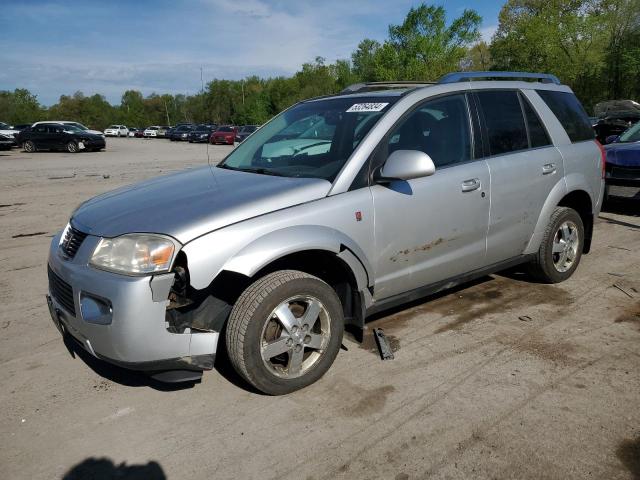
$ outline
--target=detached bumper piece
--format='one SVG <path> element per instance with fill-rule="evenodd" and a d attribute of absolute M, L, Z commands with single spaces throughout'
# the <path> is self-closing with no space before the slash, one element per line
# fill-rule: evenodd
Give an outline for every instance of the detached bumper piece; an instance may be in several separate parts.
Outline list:
<path fill-rule="evenodd" d="M 394 359 L 394 355 L 390 344 L 387 338 L 382 329 L 377 328 L 373 330 L 374 337 L 379 350 L 380 355 L 382 360 L 389 360 Z"/>

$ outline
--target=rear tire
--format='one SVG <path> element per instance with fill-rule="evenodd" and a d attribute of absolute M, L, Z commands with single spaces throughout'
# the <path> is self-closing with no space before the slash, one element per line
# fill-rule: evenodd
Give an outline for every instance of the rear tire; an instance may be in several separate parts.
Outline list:
<path fill-rule="evenodd" d="M 33 141 L 29 140 L 28 140 L 23 143 L 23 148 L 25 152 L 29 153 L 33 153 L 37 151 L 37 149 Z"/>
<path fill-rule="evenodd" d="M 226 328 L 226 344 L 231 362 L 237 372 L 255 388 L 269 395 L 282 395 L 301 389 L 313 383 L 323 376 L 335 360 L 341 344 L 344 326 L 343 310 L 339 298 L 331 287 L 317 277 L 296 270 L 281 270 L 267 275 L 257 280 L 242 293 L 233 308 Z"/>
<path fill-rule="evenodd" d="M 584 245 L 584 226 L 580 215 L 573 209 L 566 207 L 556 207 L 551 216 L 538 252 L 530 265 L 530 272 L 537 280 L 547 283 L 559 283 L 571 277 L 577 268 L 581 258 Z"/>

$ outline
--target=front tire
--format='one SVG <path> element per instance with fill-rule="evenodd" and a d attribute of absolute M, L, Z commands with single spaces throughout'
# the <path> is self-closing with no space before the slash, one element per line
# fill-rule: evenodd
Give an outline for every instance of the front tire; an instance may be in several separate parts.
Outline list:
<path fill-rule="evenodd" d="M 79 149 L 77 143 L 73 141 L 71 141 L 67 144 L 66 149 L 69 153 L 78 153 Z"/>
<path fill-rule="evenodd" d="M 226 342 L 230 360 L 236 371 L 255 388 L 269 395 L 282 395 L 301 389 L 313 383 L 323 376 L 333 363 L 340 348 L 344 327 L 343 311 L 339 298 L 331 287 L 317 277 L 296 270 L 282 270 L 266 275 L 249 286 L 241 295 L 232 309 L 226 332 Z"/>
<path fill-rule="evenodd" d="M 23 143 L 23 147 L 24 151 L 28 153 L 32 153 L 36 152 L 37 149 L 34 142 L 30 140 L 28 140 Z"/>
<path fill-rule="evenodd" d="M 551 216 L 538 252 L 530 267 L 530 271 L 535 278 L 546 283 L 559 283 L 571 277 L 577 268 L 581 258 L 584 244 L 584 227 L 581 217 L 574 209 L 566 207 L 556 207 Z"/>

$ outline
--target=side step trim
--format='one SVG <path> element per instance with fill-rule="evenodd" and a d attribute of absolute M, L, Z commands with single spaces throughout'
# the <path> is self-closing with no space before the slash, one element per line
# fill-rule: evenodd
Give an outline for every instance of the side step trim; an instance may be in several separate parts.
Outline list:
<path fill-rule="evenodd" d="M 494 273 L 525 263 L 532 259 L 534 255 L 522 255 L 520 256 L 460 275 L 431 284 L 400 294 L 377 301 L 370 306 L 366 311 L 367 316 L 431 295 L 454 287 L 461 284 L 466 283 L 486 275 Z"/>

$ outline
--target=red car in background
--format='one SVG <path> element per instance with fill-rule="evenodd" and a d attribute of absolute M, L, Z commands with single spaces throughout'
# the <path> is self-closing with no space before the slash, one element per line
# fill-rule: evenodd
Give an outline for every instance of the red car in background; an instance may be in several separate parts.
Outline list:
<path fill-rule="evenodd" d="M 210 143 L 215 144 L 222 144 L 233 145 L 235 141 L 235 137 L 238 131 L 237 127 L 228 125 L 226 126 L 221 126 L 211 134 L 210 139 Z"/>

